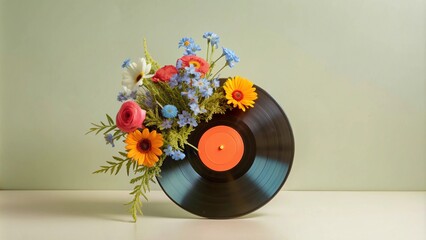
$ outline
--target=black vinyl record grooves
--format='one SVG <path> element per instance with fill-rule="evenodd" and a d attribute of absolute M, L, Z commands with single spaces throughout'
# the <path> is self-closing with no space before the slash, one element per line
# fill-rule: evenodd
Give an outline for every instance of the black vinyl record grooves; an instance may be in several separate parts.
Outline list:
<path fill-rule="evenodd" d="M 161 176 L 156 179 L 168 197 L 179 206 L 192 213 L 203 217 L 219 219 L 238 217 L 254 211 L 263 206 L 275 196 L 282 187 L 288 176 L 292 165 L 295 149 L 293 133 L 289 122 L 284 112 L 274 99 L 266 91 L 255 85 L 258 97 L 253 108 L 249 108 L 244 112 L 238 108 L 221 115 L 216 115 L 209 122 L 200 124 L 190 136 L 188 140 L 192 145 L 197 146 L 201 138 L 206 131 L 217 126 L 227 126 L 237 131 L 243 142 L 243 151 L 241 159 L 236 166 L 224 171 L 215 171 L 205 165 L 201 160 L 197 151 L 190 147 L 185 148 L 186 159 L 180 161 L 176 161 L 169 158 L 165 159 L 162 167 Z"/>

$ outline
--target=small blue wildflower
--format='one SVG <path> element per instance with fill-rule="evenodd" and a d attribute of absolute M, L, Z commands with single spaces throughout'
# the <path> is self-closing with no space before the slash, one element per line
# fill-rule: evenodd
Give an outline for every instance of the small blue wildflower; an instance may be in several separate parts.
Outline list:
<path fill-rule="evenodd" d="M 193 82 L 193 86 L 197 87 L 199 89 L 204 88 L 202 87 L 208 86 L 209 83 L 207 79 L 203 78 L 198 80 L 197 80 Z"/>
<path fill-rule="evenodd" d="M 198 72 L 195 70 L 197 70 L 193 64 L 191 64 L 187 67 L 185 67 L 185 73 L 189 75 L 197 75 Z"/>
<path fill-rule="evenodd" d="M 179 83 L 179 74 L 175 74 L 170 78 L 169 82 L 169 86 L 173 88 L 177 86 Z"/>
<path fill-rule="evenodd" d="M 232 50 L 222 47 L 223 49 L 223 55 L 225 56 L 228 66 L 230 66 L 232 68 L 234 66 L 234 62 L 236 63 L 240 61 L 239 57 L 235 55 L 235 54 Z"/>
<path fill-rule="evenodd" d="M 132 91 L 129 93 L 123 92 L 119 92 L 118 97 L 117 95 L 117 100 L 121 102 L 122 102 L 132 99 L 130 100 L 135 100 L 136 98 L 136 92 L 138 91 L 134 90 L 136 91 Z"/>
<path fill-rule="evenodd" d="M 171 154 L 172 159 L 177 160 L 183 160 L 185 158 L 185 154 L 182 152 L 178 150 L 174 150 L 176 151 L 173 151 L 172 156 Z"/>
<path fill-rule="evenodd" d="M 169 129 L 172 127 L 173 121 L 171 119 L 167 119 L 165 120 L 161 123 L 160 127 L 164 129 Z"/>
<path fill-rule="evenodd" d="M 178 79 L 178 83 L 185 83 L 189 85 L 191 84 L 192 80 L 191 81 L 191 76 L 185 72 L 183 73 L 185 74 L 180 75 Z"/>
<path fill-rule="evenodd" d="M 171 105 L 166 105 L 162 108 L 161 112 L 162 112 L 163 117 L 168 118 L 173 118 L 177 116 L 178 111 L 176 107 L 177 106 Z"/>
<path fill-rule="evenodd" d="M 106 141 L 106 144 L 111 144 L 113 148 L 114 147 L 115 147 L 113 135 L 111 134 L 106 134 L 104 137 Z"/>
<path fill-rule="evenodd" d="M 123 68 L 125 68 L 129 66 L 130 64 L 130 60 L 131 62 L 130 58 L 128 58 L 124 60 L 121 66 Z"/>
<path fill-rule="evenodd" d="M 183 47 L 187 48 L 189 45 L 194 44 L 194 40 L 191 38 L 185 37 L 181 39 L 178 44 L 178 48 Z"/>
<path fill-rule="evenodd" d="M 187 120 L 185 119 L 179 119 L 177 123 L 178 123 L 179 127 L 183 127 L 187 124 Z"/>
<path fill-rule="evenodd" d="M 191 104 L 193 102 L 198 102 L 198 97 L 196 91 L 194 89 L 190 89 L 186 92 L 182 92 L 181 95 L 183 95 L 187 97 L 190 100 Z"/>
<path fill-rule="evenodd" d="M 199 104 L 195 102 L 189 104 L 190 108 L 196 116 L 197 115 L 201 113 L 205 113 L 207 111 L 203 108 L 204 109 L 200 109 Z"/>
<path fill-rule="evenodd" d="M 164 152 L 167 156 L 171 156 L 173 154 L 173 150 L 171 146 L 169 145 L 168 144 L 167 148 L 163 149 Z"/>
<path fill-rule="evenodd" d="M 195 127 L 198 125 L 198 124 L 194 118 L 192 117 L 190 113 L 186 111 L 182 111 L 182 114 L 178 114 L 178 118 L 179 118 L 178 122 L 177 122 L 180 127 L 182 127 L 188 124 L 189 125 Z"/>
<path fill-rule="evenodd" d="M 178 118 L 179 118 L 178 122 L 177 122 L 180 127 L 182 127 L 186 125 L 187 123 L 188 125 L 188 120 L 191 116 L 188 112 L 184 110 L 181 114 L 178 114 Z"/>
<path fill-rule="evenodd" d="M 194 113 L 196 115 L 198 115 L 201 111 L 200 107 L 199 109 L 199 104 L 195 102 L 189 104 L 190 108 Z"/>
<path fill-rule="evenodd" d="M 196 55 L 196 53 L 197 51 L 201 51 L 201 47 L 198 45 L 194 43 L 193 43 L 188 46 L 187 46 L 183 55 Z"/>
<path fill-rule="evenodd" d="M 178 59 L 176 63 L 176 68 L 178 69 L 180 69 L 184 66 L 182 65 L 183 63 L 181 59 Z"/>
<path fill-rule="evenodd" d="M 181 39 L 178 44 L 178 48 L 184 47 L 185 49 L 184 55 L 195 55 L 195 51 L 196 52 L 201 50 L 201 47 L 199 45 L 195 44 L 194 39 L 185 37 Z"/>
<path fill-rule="evenodd" d="M 178 150 L 173 150 L 173 148 L 169 145 L 168 144 L 167 148 L 163 149 L 163 150 L 166 155 L 171 157 L 172 159 L 177 160 L 181 160 L 185 158 L 185 154 L 182 152 Z"/>
<path fill-rule="evenodd" d="M 214 88 L 218 88 L 220 86 L 220 82 L 218 78 L 216 78 L 212 80 L 213 86 Z"/>
<path fill-rule="evenodd" d="M 218 35 L 212 32 L 207 32 L 203 34 L 203 38 L 204 38 L 210 41 L 210 44 L 215 47 L 218 48 L 219 39 L 220 39 Z"/>
<path fill-rule="evenodd" d="M 212 32 L 206 32 L 203 34 L 203 38 L 208 39 L 208 40 L 211 39 L 211 35 L 215 33 Z"/>
<path fill-rule="evenodd" d="M 119 92 L 118 97 L 117 95 L 117 100 L 121 102 L 123 102 L 127 100 L 127 97 L 125 92 Z"/>
<path fill-rule="evenodd" d="M 213 93 L 213 88 L 208 85 L 207 85 L 203 86 L 203 87 L 199 89 L 201 95 L 205 98 L 206 98 L 210 97 Z"/>
<path fill-rule="evenodd" d="M 188 117 L 188 123 L 190 126 L 197 127 L 198 125 L 198 124 L 194 118 L 190 117 L 189 119 Z"/>
<path fill-rule="evenodd" d="M 191 64 L 187 67 L 185 67 L 185 74 L 184 74 L 186 78 L 185 77 L 185 82 L 188 84 L 190 84 L 191 81 L 190 80 L 193 79 L 199 79 L 201 77 L 201 73 L 196 71 L 197 69 L 193 66 L 195 65 Z M 188 80 L 189 78 L 189 81 Z"/>

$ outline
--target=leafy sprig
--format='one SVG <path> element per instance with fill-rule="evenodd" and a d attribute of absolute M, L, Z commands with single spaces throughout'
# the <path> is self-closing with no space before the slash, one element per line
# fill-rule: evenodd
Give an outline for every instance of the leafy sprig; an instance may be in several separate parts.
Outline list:
<path fill-rule="evenodd" d="M 207 122 L 212 119 L 213 115 L 216 114 L 225 114 L 226 111 L 232 109 L 232 106 L 226 103 L 227 101 L 225 97 L 225 94 L 223 89 L 219 89 L 214 92 L 212 96 L 203 100 L 200 105 L 201 106 L 205 108 L 207 110 L 205 114 L 202 115 L 202 119 L 200 120 L 203 120 Z"/>
<path fill-rule="evenodd" d="M 146 193 L 150 191 L 150 181 L 155 183 L 155 177 L 160 175 L 161 170 L 161 166 L 163 162 L 166 157 L 164 153 L 154 167 L 139 166 L 134 170 L 135 174 L 142 173 L 142 174 L 132 179 L 131 179 L 130 183 L 133 184 L 138 183 L 134 188 L 130 195 L 134 195 L 132 200 L 125 205 L 130 205 L 129 212 L 131 213 L 134 220 L 136 222 L 138 213 L 143 215 L 142 209 L 142 205 L 141 196 L 147 200 L 148 200 Z"/>
<path fill-rule="evenodd" d="M 126 133 L 124 133 L 119 129 L 117 127 L 112 118 L 107 114 L 106 115 L 106 116 L 108 124 L 106 124 L 102 121 L 101 120 L 99 124 L 91 123 L 94 126 L 90 128 L 88 132 L 86 132 L 86 135 L 90 133 L 95 133 L 95 135 L 99 134 L 101 131 L 105 135 L 113 131 L 113 140 L 117 141 L 118 140 L 126 135 Z"/>
<path fill-rule="evenodd" d="M 155 73 L 155 71 L 157 71 L 160 67 L 160 65 L 153 59 L 148 51 L 146 39 L 144 39 L 143 42 L 144 52 L 147 62 L 151 64 L 152 68 L 151 68 L 152 70 L 151 71 Z"/>
<path fill-rule="evenodd" d="M 127 174 L 128 176 L 130 173 L 130 168 L 136 169 L 137 165 L 135 161 L 133 161 L 127 157 L 127 154 L 123 152 L 119 152 L 120 156 L 122 157 L 114 156 L 113 157 L 114 161 L 108 161 L 106 162 L 110 165 L 106 166 L 101 166 L 101 169 L 97 170 L 93 172 L 94 174 L 101 173 L 106 173 L 110 172 L 111 176 L 114 172 L 114 175 L 117 175 L 120 170 L 123 166 L 124 165 L 126 166 Z"/>
<path fill-rule="evenodd" d="M 136 184 L 133 190 L 130 194 L 133 195 L 133 199 L 125 205 L 130 205 L 129 212 L 131 213 L 135 222 L 137 219 L 137 213 L 143 215 L 142 210 L 142 205 L 141 196 L 147 200 L 148 200 L 146 193 L 150 191 L 150 181 L 155 183 L 154 178 L 158 176 L 161 171 L 161 165 L 165 158 L 165 154 L 161 156 L 159 161 L 156 166 L 152 167 L 147 167 L 142 165 L 138 165 L 136 161 L 128 158 L 126 152 L 119 152 L 120 156 L 113 156 L 114 161 L 107 161 L 108 166 L 101 166 L 100 169 L 93 172 L 94 174 L 101 173 L 108 173 L 116 175 L 121 170 L 123 166 L 126 166 L 126 172 L 129 177 L 131 169 L 135 175 L 139 175 L 130 180 L 130 184 Z"/>
<path fill-rule="evenodd" d="M 190 134 L 194 129 L 192 126 L 183 126 L 185 127 L 170 130 L 165 139 L 170 146 L 175 149 L 179 149 L 181 150 L 184 148 L 185 144 L 189 144 L 187 140 Z"/>

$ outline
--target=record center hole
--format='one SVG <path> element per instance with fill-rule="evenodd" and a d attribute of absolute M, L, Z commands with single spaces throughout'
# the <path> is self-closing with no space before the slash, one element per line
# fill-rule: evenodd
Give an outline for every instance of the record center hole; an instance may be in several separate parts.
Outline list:
<path fill-rule="evenodd" d="M 223 150 L 224 149 L 224 145 L 220 145 L 219 148 L 219 150 Z"/>

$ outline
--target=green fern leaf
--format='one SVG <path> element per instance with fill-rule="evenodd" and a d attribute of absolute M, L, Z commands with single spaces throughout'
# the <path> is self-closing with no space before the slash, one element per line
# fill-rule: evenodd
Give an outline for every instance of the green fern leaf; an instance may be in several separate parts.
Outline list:
<path fill-rule="evenodd" d="M 160 68 L 160 65 L 153 59 L 148 51 L 147 44 L 146 38 L 145 40 L 144 38 L 143 43 L 145 57 L 147 61 L 147 62 L 151 64 L 151 72 L 154 73 Z"/>

